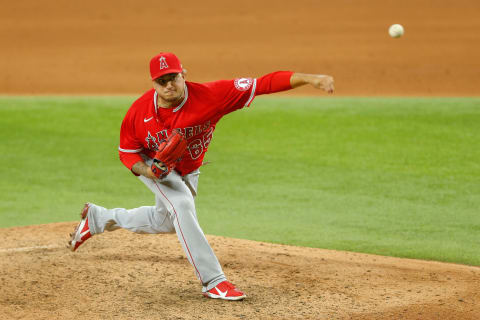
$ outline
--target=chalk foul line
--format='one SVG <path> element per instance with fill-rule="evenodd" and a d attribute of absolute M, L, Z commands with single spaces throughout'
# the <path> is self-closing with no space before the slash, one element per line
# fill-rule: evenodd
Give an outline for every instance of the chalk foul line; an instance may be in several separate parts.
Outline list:
<path fill-rule="evenodd" d="M 25 252 L 42 249 L 50 249 L 61 248 L 61 246 L 57 245 L 45 245 L 43 246 L 35 246 L 27 247 L 7 248 L 0 248 L 0 253 L 17 252 Z"/>

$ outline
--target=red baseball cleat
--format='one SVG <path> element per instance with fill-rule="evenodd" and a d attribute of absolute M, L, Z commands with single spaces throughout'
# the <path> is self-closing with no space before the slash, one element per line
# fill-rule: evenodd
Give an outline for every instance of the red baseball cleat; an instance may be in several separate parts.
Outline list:
<path fill-rule="evenodd" d="M 213 288 L 207 291 L 205 287 L 202 291 L 204 296 L 215 299 L 234 300 L 241 300 L 247 297 L 245 294 L 237 289 L 234 285 L 227 281 L 223 281 Z"/>
<path fill-rule="evenodd" d="M 91 235 L 88 224 L 88 219 L 87 214 L 90 207 L 90 203 L 86 203 L 83 208 L 81 214 L 81 222 L 78 224 L 73 233 L 70 234 L 71 238 L 69 242 L 68 241 L 68 246 L 72 251 L 76 251 L 80 245 L 84 243 L 88 239 L 93 236 Z"/>

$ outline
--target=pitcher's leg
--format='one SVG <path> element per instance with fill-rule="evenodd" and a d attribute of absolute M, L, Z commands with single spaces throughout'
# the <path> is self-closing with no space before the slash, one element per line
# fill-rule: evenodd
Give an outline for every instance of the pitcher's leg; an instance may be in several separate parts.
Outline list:
<path fill-rule="evenodd" d="M 218 260 L 207 240 L 196 218 L 195 210 L 193 202 L 183 200 L 175 202 L 173 216 L 173 224 L 176 230 L 177 235 L 182 246 L 187 255 L 188 259 L 194 268 L 198 278 L 208 289 L 215 287 L 219 283 L 227 279 L 226 278 Z"/>
<path fill-rule="evenodd" d="M 178 237 L 188 259 L 194 268 L 196 274 L 202 283 L 210 289 L 226 279 L 219 262 L 208 242 L 196 218 L 194 198 L 190 189 L 176 172 L 172 172 L 166 179 L 154 181 L 144 177 L 139 177 L 156 195 L 158 201 L 162 202 L 169 211 L 171 216 L 171 221 L 175 228 Z"/>
<path fill-rule="evenodd" d="M 174 228 L 170 220 L 166 218 L 168 214 L 165 207 L 151 206 L 144 206 L 128 210 L 123 208 L 108 209 L 94 204 L 91 204 L 87 215 L 90 232 L 93 234 L 103 233 L 105 231 L 113 231 L 122 228 L 137 233 L 147 233 L 152 234 L 174 232 Z"/>

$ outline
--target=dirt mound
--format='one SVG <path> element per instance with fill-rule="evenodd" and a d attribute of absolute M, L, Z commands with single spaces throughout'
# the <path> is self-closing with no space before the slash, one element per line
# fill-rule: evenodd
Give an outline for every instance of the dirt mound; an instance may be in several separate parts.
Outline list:
<path fill-rule="evenodd" d="M 480 314 L 480 268 L 458 265 L 272 244 L 213 236 L 208 237 L 229 279 L 247 293 L 247 299 L 240 302 L 231 302 L 208 299 L 201 295 L 201 289 L 175 235 L 140 235 L 121 230 L 93 237 L 74 254 L 64 247 L 74 226 L 72 222 L 45 225 L 0 229 L 1 246 L 0 251 L 0 319 L 75 319 L 79 318 L 104 319 L 398 319 L 477 319 Z"/>

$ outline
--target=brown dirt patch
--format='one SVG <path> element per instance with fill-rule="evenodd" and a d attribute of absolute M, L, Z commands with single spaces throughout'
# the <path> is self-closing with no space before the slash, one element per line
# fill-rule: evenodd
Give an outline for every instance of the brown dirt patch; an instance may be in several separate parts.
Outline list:
<path fill-rule="evenodd" d="M 182 60 L 192 81 L 204 81 L 243 76 L 257 76 L 279 69 L 287 69 L 303 72 L 332 74 L 336 79 L 337 95 L 418 95 L 457 96 L 480 95 L 480 2 L 476 0 L 378 0 L 360 1 L 344 0 L 328 1 L 298 0 L 294 1 L 254 0 L 230 1 L 215 0 L 193 1 L 168 1 L 148 0 L 138 1 L 89 0 L 65 2 L 54 0 L 19 0 L 3 2 L 0 12 L 0 94 L 77 94 L 140 93 L 151 86 L 148 77 L 148 60 L 159 51 L 175 51 Z M 400 39 L 391 39 L 386 30 L 393 22 L 405 25 L 406 35 Z M 320 92 L 301 88 L 294 93 L 317 94 Z"/>
<path fill-rule="evenodd" d="M 477 319 L 480 314 L 480 268 L 458 265 L 280 245 L 213 236 L 208 237 L 222 264 L 229 279 L 247 293 L 247 299 L 240 302 L 221 301 L 204 298 L 201 294 L 201 286 L 194 276 L 193 270 L 186 259 L 175 235 L 139 235 L 122 230 L 93 237 L 74 254 L 65 248 L 68 233 L 74 228 L 74 223 L 59 223 L 46 225 L 0 229 L 1 246 L 0 251 L 0 319 L 73 319 L 78 317 L 96 319 Z M 46 245 L 49 248 L 31 248 Z"/>

